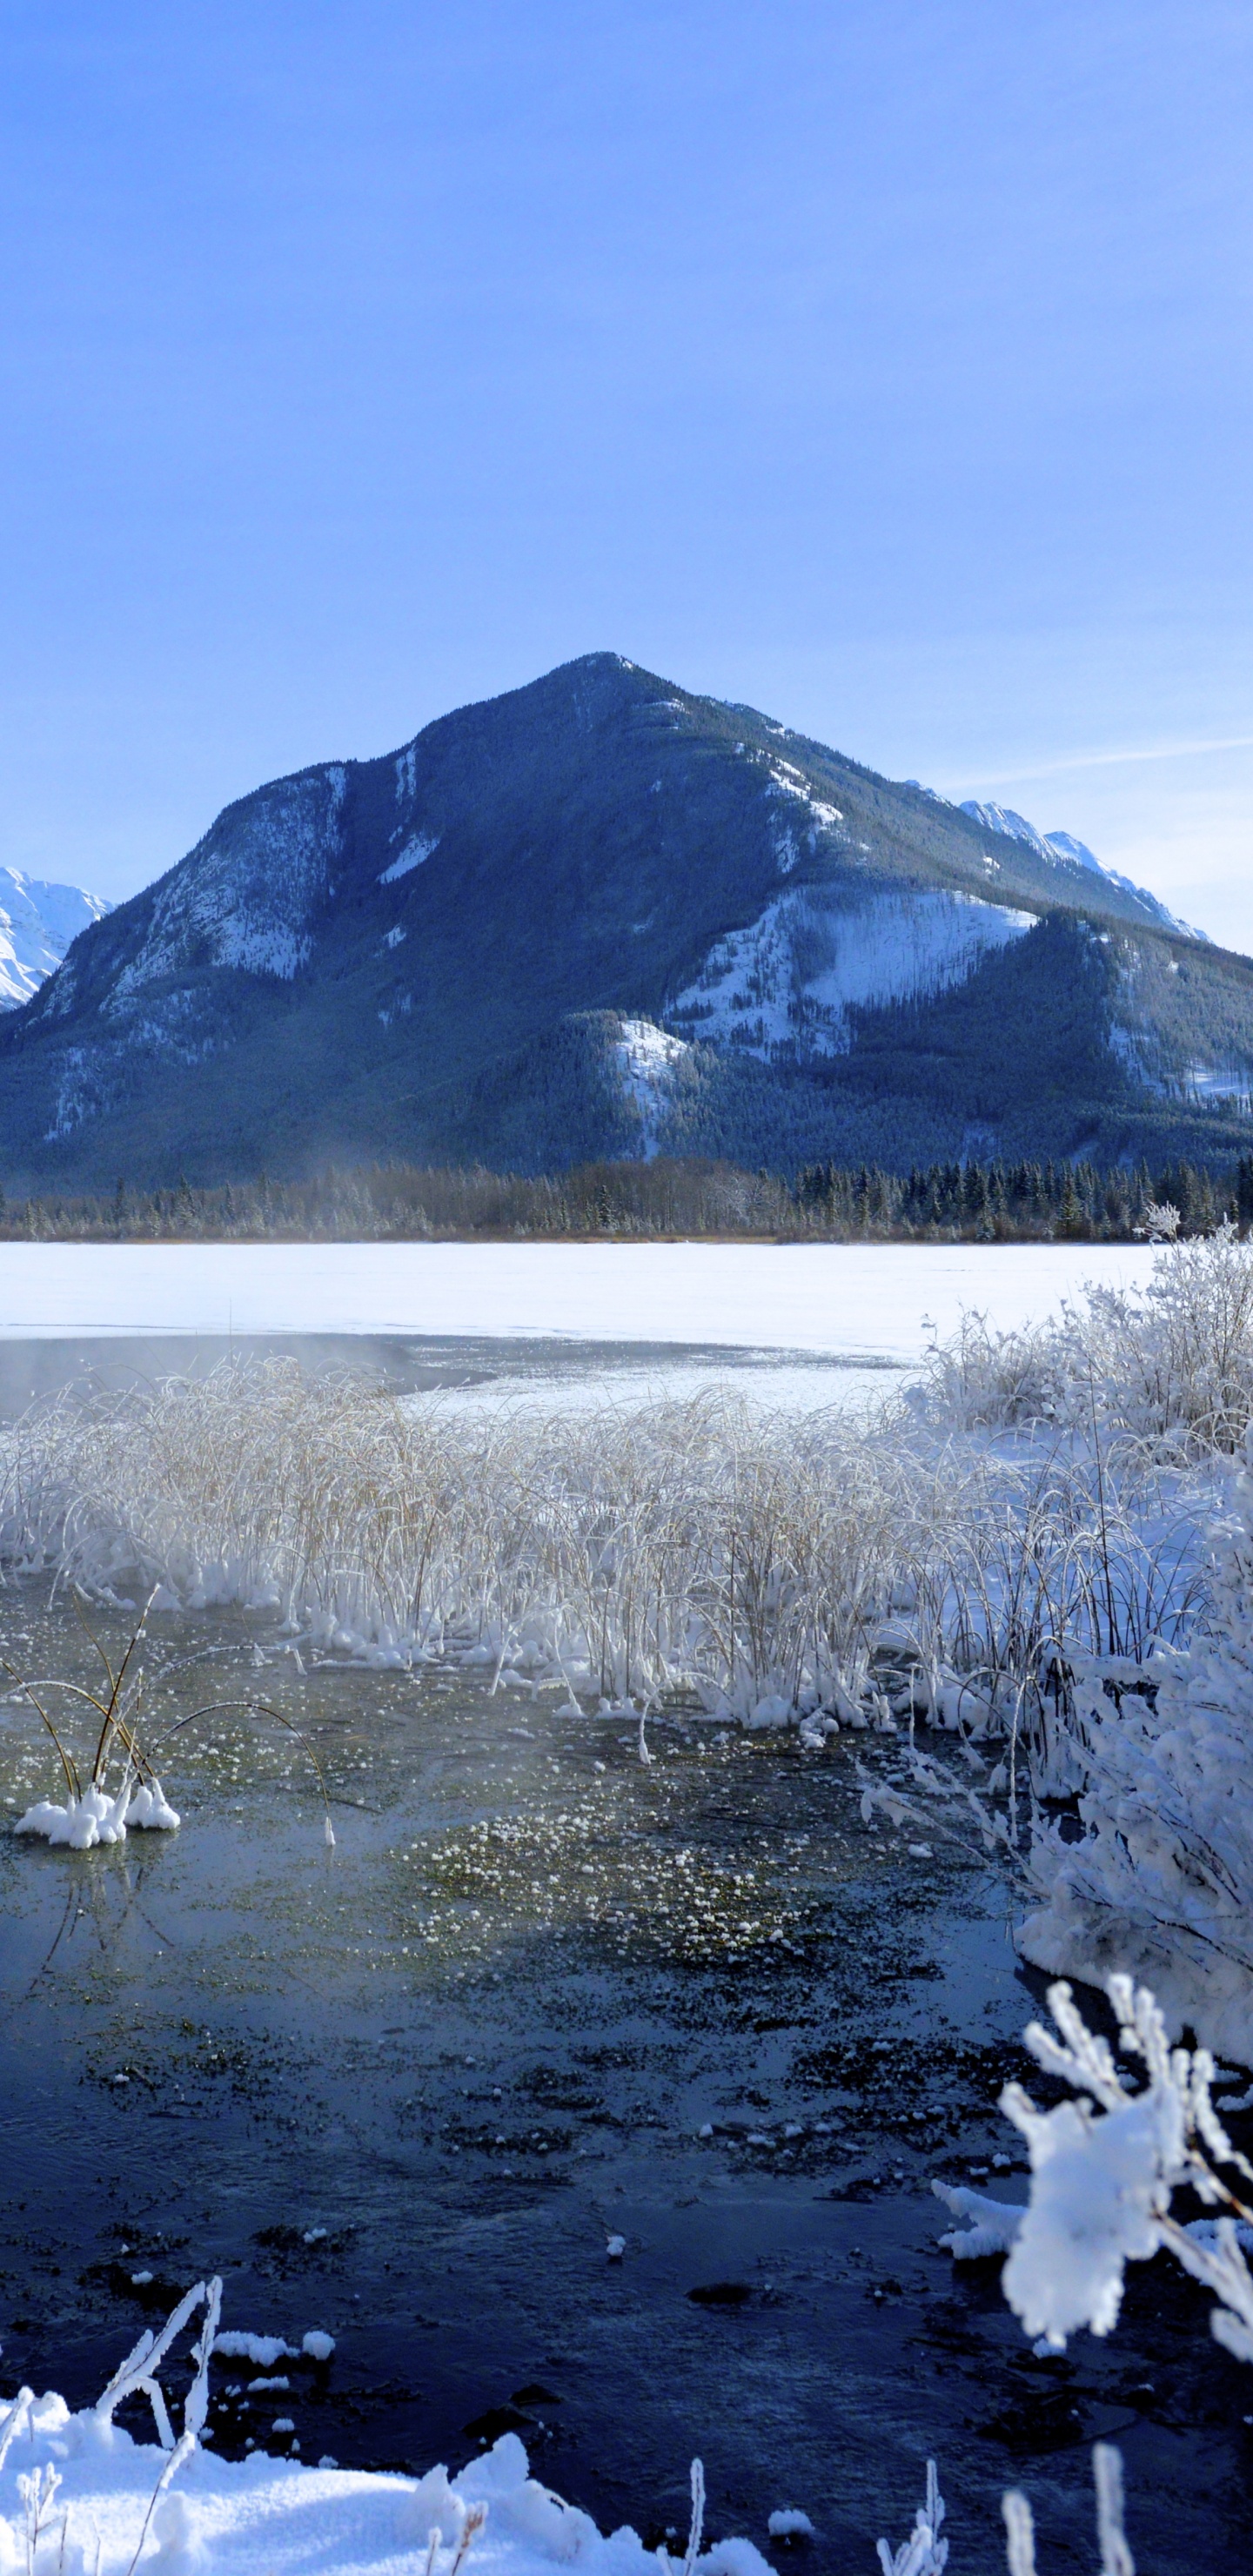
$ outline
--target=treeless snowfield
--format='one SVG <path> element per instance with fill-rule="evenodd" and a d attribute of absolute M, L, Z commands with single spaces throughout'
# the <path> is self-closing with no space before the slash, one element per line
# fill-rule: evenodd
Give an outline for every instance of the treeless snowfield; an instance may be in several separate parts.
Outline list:
<path fill-rule="evenodd" d="M 1089 1282 L 1141 1287 L 1153 1268 L 1150 1247 L 1077 1244 L 950 1247 L 708 1244 L 380 1244 L 88 1245 L 0 1244 L 0 1336 L 32 1338 L 86 1335 L 315 1333 L 544 1339 L 708 1346 L 880 1357 L 907 1364 L 920 1358 L 934 1329 L 942 1338 L 957 1328 L 963 1308 L 984 1311 L 997 1330 L 1042 1317 Z"/>

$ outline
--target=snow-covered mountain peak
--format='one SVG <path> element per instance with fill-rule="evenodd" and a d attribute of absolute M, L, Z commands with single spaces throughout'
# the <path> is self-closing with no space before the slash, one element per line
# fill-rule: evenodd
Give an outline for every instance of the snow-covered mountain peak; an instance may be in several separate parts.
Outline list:
<path fill-rule="evenodd" d="M 20 870 L 0 865 L 0 1010 L 16 1009 L 26 1002 L 61 962 L 74 937 L 89 924 L 106 916 L 113 908 L 107 901 L 80 888 L 33 879 Z"/>
<path fill-rule="evenodd" d="M 1207 942 L 1206 934 L 1176 917 L 1154 894 L 1099 860 L 1087 844 L 1065 830 L 1043 834 L 1022 815 L 997 803 L 966 799 L 959 808 L 986 829 L 1029 846 L 1045 863 L 1093 874 L 1132 898 L 1156 924 L 1195 940 Z"/>

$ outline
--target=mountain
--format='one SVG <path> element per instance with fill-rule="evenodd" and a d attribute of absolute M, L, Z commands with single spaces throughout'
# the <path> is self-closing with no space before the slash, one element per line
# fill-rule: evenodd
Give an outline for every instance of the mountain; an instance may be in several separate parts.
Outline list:
<path fill-rule="evenodd" d="M 265 785 L 224 810 L 192 852 L 141 894 L 80 932 L 58 971 L 0 1025 L 0 1174 L 7 1189 L 300 1173 L 331 1158 L 473 1159 L 531 1171 L 607 1153 L 709 1152 L 785 1171 L 820 1155 L 900 1165 L 964 1152 L 1229 1157 L 1253 1142 L 1253 965 L 1163 921 L 1153 899 L 1072 854 L 873 772 L 753 710 L 694 695 L 611 653 L 588 655 L 523 688 L 445 716 L 386 757 L 325 763 Z"/>
<path fill-rule="evenodd" d="M 24 1004 L 59 964 L 78 932 L 113 909 L 106 901 L 75 887 L 34 880 L 17 869 L 0 866 L 0 1010 L 11 1010 Z"/>
<path fill-rule="evenodd" d="M 1190 938 L 1204 940 L 1206 935 L 1178 919 L 1157 898 L 1124 875 L 1106 867 L 1085 843 L 1063 830 L 1043 835 L 1021 815 L 998 804 L 964 800 L 960 809 L 990 829 L 1033 847 L 1043 858 L 1095 874 L 1133 899 L 1147 920 Z"/>

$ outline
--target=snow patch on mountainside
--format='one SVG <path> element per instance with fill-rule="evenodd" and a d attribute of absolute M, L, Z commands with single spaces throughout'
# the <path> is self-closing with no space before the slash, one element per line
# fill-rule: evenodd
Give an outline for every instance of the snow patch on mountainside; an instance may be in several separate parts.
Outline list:
<path fill-rule="evenodd" d="M 1225 1108 L 1253 1115 L 1253 1049 L 1242 1061 L 1237 1042 L 1234 1048 L 1220 1036 L 1214 1054 L 1199 1052 L 1195 1031 L 1175 1026 L 1154 1002 L 1154 978 L 1161 964 L 1134 942 L 1126 942 L 1118 959 L 1107 1036 L 1108 1045 L 1133 1082 L 1160 1100 L 1181 1101 L 1198 1110 Z M 1184 971 L 1176 958 L 1168 964 L 1172 979 Z"/>
<path fill-rule="evenodd" d="M 438 836 L 429 836 L 419 833 L 408 841 L 398 856 L 379 875 L 379 882 L 385 884 L 398 880 L 425 862 L 438 847 Z"/>
<path fill-rule="evenodd" d="M 1253 1111 L 1253 1069 L 1233 1065 L 1215 1066 L 1194 1060 L 1185 1067 L 1183 1080 L 1186 1094 L 1200 1106 L 1216 1103 L 1230 1104 L 1247 1114 Z"/>
<path fill-rule="evenodd" d="M 0 866 L 0 1010 L 21 1007 L 57 967 L 77 933 L 113 909 L 106 901 L 79 888 L 32 879 L 21 870 Z"/>
<path fill-rule="evenodd" d="M 989 951 L 1006 945 L 1035 926 L 1035 916 L 968 895 L 931 889 L 884 889 L 851 897 L 844 890 L 804 887 L 775 898 L 754 923 L 715 942 L 694 980 L 674 997 L 666 1015 L 705 1040 L 736 1046 L 768 1060 L 782 1051 L 807 1056 L 837 1055 L 850 1046 L 849 1008 L 925 998 L 967 979 Z"/>
<path fill-rule="evenodd" d="M 645 1019 L 631 1018 L 620 1021 L 620 1035 L 612 1050 L 627 1094 L 639 1114 L 643 1135 L 643 1156 L 647 1161 L 656 1157 L 660 1127 L 669 1103 L 670 1077 L 675 1066 L 690 1052 L 687 1043 Z"/>
<path fill-rule="evenodd" d="M 814 796 L 801 771 L 780 757 L 768 759 L 769 782 L 763 793 L 770 798 L 788 797 L 800 804 L 804 816 L 773 821 L 771 835 L 780 875 L 791 875 L 806 850 L 815 856 L 821 841 L 847 845 L 841 810 Z"/>

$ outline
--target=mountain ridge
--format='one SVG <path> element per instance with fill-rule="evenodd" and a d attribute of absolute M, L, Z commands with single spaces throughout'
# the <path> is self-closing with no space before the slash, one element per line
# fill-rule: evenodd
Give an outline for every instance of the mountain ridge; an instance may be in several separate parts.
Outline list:
<path fill-rule="evenodd" d="M 0 1092 L 8 1187 L 105 1177 L 215 1180 L 380 1153 L 493 1159 L 507 1128 L 521 1156 L 541 1129 L 558 1160 L 588 1159 L 626 1135 L 630 1150 L 732 1151 L 736 1130 L 773 1169 L 869 1135 L 909 1156 L 931 1141 L 1039 1132 L 1043 1150 L 1070 1151 L 1061 1132 L 1181 1130 L 1213 1156 L 1233 1152 L 1253 1082 L 1253 966 L 1158 919 L 1156 898 L 876 772 L 756 711 L 693 694 L 615 654 L 592 654 L 497 698 L 452 711 L 377 759 L 315 763 L 231 802 L 183 860 L 81 935 L 34 999 L 0 1023 Z M 1008 991 L 1035 1016 L 1038 1080 L 993 1025 Z"/>

